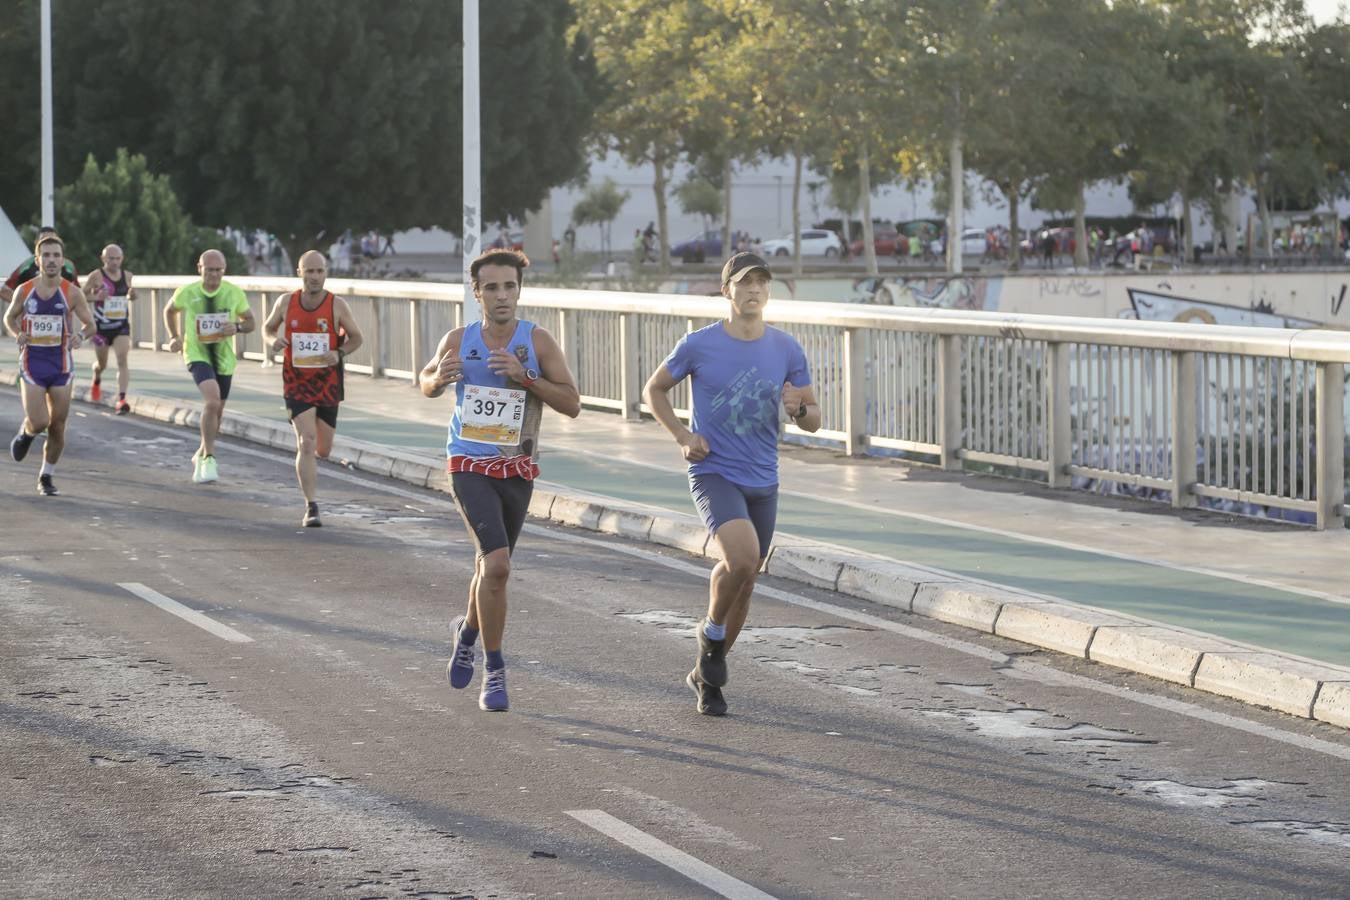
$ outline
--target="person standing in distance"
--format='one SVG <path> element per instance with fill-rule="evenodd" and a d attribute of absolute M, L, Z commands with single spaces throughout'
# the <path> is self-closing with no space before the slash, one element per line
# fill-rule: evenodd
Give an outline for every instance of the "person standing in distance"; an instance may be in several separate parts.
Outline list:
<path fill-rule="evenodd" d="M 232 338 L 237 334 L 246 334 L 253 330 L 254 320 L 245 292 L 225 279 L 226 257 L 217 249 L 202 253 L 197 266 L 201 279 L 178 288 L 164 309 L 164 322 L 170 337 L 169 348 L 172 353 L 182 349 L 187 367 L 197 385 L 204 404 L 200 422 L 201 444 L 193 456 L 193 481 L 197 483 L 218 481 L 218 468 L 214 454 L 215 443 L 237 360 Z"/>
<path fill-rule="evenodd" d="M 84 291 L 99 329 L 93 340 L 96 358 L 94 363 L 90 399 L 96 403 L 102 400 L 101 377 L 107 366 L 109 345 L 114 350 L 118 368 L 118 397 L 114 408 L 117 415 L 125 415 L 131 411 L 126 399 L 129 382 L 128 352 L 131 344 L 129 316 L 129 302 L 135 299 L 131 272 L 122 269 L 124 254 L 122 248 L 116 244 L 109 244 L 101 251 L 101 267 L 90 273 L 85 282 Z"/>
<path fill-rule="evenodd" d="M 364 338 L 344 298 L 324 290 L 327 274 L 327 260 L 321 252 L 311 249 L 300 257 L 296 272 L 302 280 L 302 289 L 278 297 L 262 330 L 270 350 L 283 352 L 283 395 L 297 439 L 296 473 L 307 508 L 301 523 L 305 527 L 321 526 L 316 496 L 317 468 L 316 457 L 327 458 L 331 451 L 343 389 L 343 359 L 361 347 Z"/>
<path fill-rule="evenodd" d="M 763 321 L 772 278 L 767 262 L 755 253 L 739 252 L 728 258 L 722 270 L 722 293 L 731 303 L 727 318 L 684 336 L 647 382 L 643 393 L 655 417 L 675 438 L 687 463 L 692 499 L 717 544 L 722 557 L 711 573 L 707 616 L 697 624 L 698 657 L 685 682 L 696 694 L 699 713 L 724 716 L 727 708 L 721 689 L 729 681 L 726 658 L 746 620 L 757 575 L 769 551 L 776 521 L 778 486 L 778 434 L 782 408 L 800 429 L 814 433 L 822 424 L 804 351 L 795 338 Z M 691 430 L 677 418 L 668 392 L 687 377 L 691 379 L 692 413 Z"/>
<path fill-rule="evenodd" d="M 46 497 L 59 494 L 52 477 L 63 450 L 72 389 L 73 353 L 97 328 L 80 287 L 62 276 L 65 246 L 55 233 L 48 232 L 38 239 L 34 252 L 42 270 L 39 276 L 17 285 L 4 317 L 4 326 L 16 339 L 20 351 L 21 393 L 25 416 L 20 429 L 10 443 L 10 453 L 15 462 L 24 460 L 35 437 L 45 430 L 47 434 L 37 490 Z M 72 315 L 84 325 L 83 332 L 72 329 Z"/>
<path fill-rule="evenodd" d="M 418 377 L 424 396 L 438 398 L 448 385 L 455 384 L 456 405 L 449 426 L 447 461 L 454 497 L 476 549 L 475 573 L 470 583 L 467 612 L 452 621 L 453 645 L 447 671 L 451 687 L 464 688 L 473 680 L 476 641 L 481 632 L 487 657 L 478 705 L 485 711 L 504 711 L 509 707 L 502 646 L 507 610 L 507 587 L 511 555 L 526 517 L 538 466 L 538 435 L 543 405 L 574 419 L 580 412 L 579 392 L 560 346 L 546 330 L 515 315 L 528 258 L 516 249 L 495 249 L 480 255 L 470 263 L 471 288 L 482 309 L 482 320 L 448 332 Z"/>

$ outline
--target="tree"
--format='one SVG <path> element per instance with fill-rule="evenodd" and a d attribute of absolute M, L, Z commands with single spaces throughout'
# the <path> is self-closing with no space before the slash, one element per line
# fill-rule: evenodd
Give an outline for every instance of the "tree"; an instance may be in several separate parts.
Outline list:
<path fill-rule="evenodd" d="M 606 94 L 596 113 L 594 139 L 599 148 L 615 152 L 630 165 L 651 165 L 660 244 L 659 265 L 663 271 L 669 267 L 668 182 L 673 165 L 684 152 L 688 136 L 706 136 L 706 121 L 688 87 L 706 74 L 700 64 L 710 23 L 722 23 L 715 0 L 573 0 L 578 12 L 577 30 L 589 39 Z"/>
<path fill-rule="evenodd" d="M 0 204 L 16 224 L 36 220 L 40 210 L 40 168 L 39 41 L 39 0 L 15 0 L 0 20 L 0 115 L 6 124 L 4 139 L 0 144 Z M 56 173 L 58 180 L 66 173 L 59 168 Z"/>
<path fill-rule="evenodd" d="M 196 227 L 182 207 L 166 176 L 151 174 L 142 155 L 131 155 L 121 148 L 114 159 L 101 168 L 91 154 L 79 178 L 57 191 L 58 208 L 62 210 L 61 233 L 69 255 L 90 269 L 105 245 L 114 242 L 123 247 L 127 266 L 133 270 L 169 273 L 192 271 L 195 261 L 193 250 L 198 236 Z"/>
<path fill-rule="evenodd" d="M 591 186 L 572 210 L 572 221 L 579 226 L 594 224 L 599 227 L 601 239 L 601 252 L 608 255 L 612 252 L 610 229 L 613 221 L 632 194 L 627 190 L 620 192 L 613 180 L 607 178 L 602 184 Z"/>
<path fill-rule="evenodd" d="M 705 178 L 695 176 L 676 187 L 675 194 L 683 212 L 688 215 L 700 215 L 705 233 L 710 228 L 711 222 L 720 218 L 723 210 L 722 194 L 717 186 Z"/>
<path fill-rule="evenodd" d="M 442 226 L 457 231 L 461 228 L 461 24 L 459 6 L 438 0 L 406 0 L 390 6 L 357 0 L 256 0 L 194 5 L 189 15 L 175 0 L 65 0 L 55 5 L 58 172 L 76 167 L 88 152 L 105 159 L 120 145 L 145 156 L 154 170 L 168 174 L 189 213 L 200 222 L 264 228 L 281 236 L 291 254 L 350 227 L 355 230 Z M 482 137 L 484 220 L 518 217 L 540 204 L 551 187 L 582 175 L 585 165 L 584 142 L 598 85 L 585 41 L 567 38 L 573 8 L 555 0 L 528 4 L 484 4 L 481 25 L 483 72 Z M 14 80 L 35 110 L 32 75 Z M 6 172 L 15 152 L 8 143 L 1 152 Z"/>

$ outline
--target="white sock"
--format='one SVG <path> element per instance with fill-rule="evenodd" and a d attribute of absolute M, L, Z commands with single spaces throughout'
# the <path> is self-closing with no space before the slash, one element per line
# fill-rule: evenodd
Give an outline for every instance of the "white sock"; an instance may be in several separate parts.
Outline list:
<path fill-rule="evenodd" d="M 53 475 L 55 471 L 55 464 L 48 462 L 44 459 L 40 472 L 40 475 Z"/>

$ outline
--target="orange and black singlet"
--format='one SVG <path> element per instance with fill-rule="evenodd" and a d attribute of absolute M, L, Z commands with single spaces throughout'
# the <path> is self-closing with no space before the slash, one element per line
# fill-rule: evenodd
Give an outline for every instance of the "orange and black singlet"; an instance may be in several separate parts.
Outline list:
<path fill-rule="evenodd" d="M 286 347 L 284 353 L 283 380 L 285 398 L 319 406 L 335 406 L 343 399 L 341 365 L 327 362 L 326 354 L 338 348 L 338 325 L 335 314 L 335 298 L 331 292 L 326 292 L 317 308 L 306 311 L 301 302 L 302 291 L 297 290 L 290 295 L 285 320 Z"/>

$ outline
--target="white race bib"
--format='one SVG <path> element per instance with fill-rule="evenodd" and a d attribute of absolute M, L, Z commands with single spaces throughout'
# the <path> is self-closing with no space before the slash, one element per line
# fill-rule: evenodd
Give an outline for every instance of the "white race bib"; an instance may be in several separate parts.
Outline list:
<path fill-rule="evenodd" d="M 29 314 L 25 316 L 30 346 L 60 346 L 63 338 L 65 315 L 39 315 Z"/>
<path fill-rule="evenodd" d="M 519 446 L 527 392 L 524 390 L 481 386 L 465 383 L 464 388 L 461 415 L 461 438 L 465 440 L 502 446 Z"/>
<path fill-rule="evenodd" d="M 225 326 L 229 321 L 229 313 L 223 312 L 216 313 L 203 313 L 195 316 L 198 339 L 203 342 L 216 342 L 223 338 L 222 332 Z"/>
<path fill-rule="evenodd" d="M 125 320 L 128 316 L 128 297 L 124 295 L 108 295 L 102 305 L 104 319 L 110 320 Z"/>
<path fill-rule="evenodd" d="M 291 342 L 291 354 L 292 366 L 296 368 L 322 368 L 330 366 L 326 355 L 330 352 L 330 337 L 328 333 L 304 333 L 294 332 L 290 334 Z"/>

